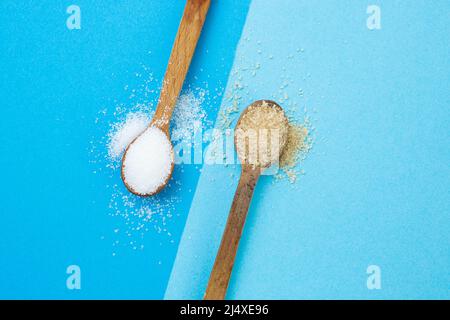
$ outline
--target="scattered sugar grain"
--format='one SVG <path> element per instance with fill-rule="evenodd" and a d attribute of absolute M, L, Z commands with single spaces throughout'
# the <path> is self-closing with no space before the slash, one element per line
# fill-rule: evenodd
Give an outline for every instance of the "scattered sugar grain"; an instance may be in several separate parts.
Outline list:
<path fill-rule="evenodd" d="M 304 170 L 297 171 L 296 168 L 297 164 L 303 159 L 305 158 L 312 145 L 312 140 L 308 129 L 307 124 L 298 124 L 294 122 L 290 122 L 289 124 L 286 144 L 282 152 L 280 159 L 280 167 L 282 171 L 291 183 L 295 183 L 299 174 L 304 174 Z"/>

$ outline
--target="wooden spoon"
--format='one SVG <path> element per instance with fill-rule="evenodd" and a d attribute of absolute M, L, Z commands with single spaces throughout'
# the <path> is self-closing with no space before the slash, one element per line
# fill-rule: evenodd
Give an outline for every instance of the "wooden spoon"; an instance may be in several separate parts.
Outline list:
<path fill-rule="evenodd" d="M 226 225 L 212 271 L 209 280 L 204 297 L 205 300 L 219 300 L 224 299 L 226 294 L 239 243 L 254 190 L 261 173 L 264 168 L 259 165 L 252 164 L 247 161 L 248 157 L 239 153 L 239 149 L 237 143 L 237 136 L 235 133 L 235 146 L 240 160 L 242 164 L 241 171 L 241 175 L 229 214 Z M 250 108 L 259 107 L 265 103 L 281 111 L 286 127 L 283 129 L 287 129 L 288 121 L 281 107 L 273 101 L 265 100 L 261 100 L 253 103 L 241 114 L 236 127 L 235 132 L 240 129 L 242 118 L 249 112 Z M 279 150 L 280 155 L 285 144 L 286 139 L 280 139 L 281 143 Z"/>
<path fill-rule="evenodd" d="M 149 127 L 156 127 L 165 133 L 170 141 L 169 126 L 171 117 L 188 70 L 209 8 L 210 0 L 187 0 L 183 15 L 172 50 L 155 113 Z M 125 151 L 122 160 L 121 176 L 124 183 L 128 190 L 133 193 L 140 196 L 151 196 L 161 191 L 169 181 L 171 177 L 174 165 L 173 146 L 171 151 L 172 155 L 172 160 L 170 173 L 164 182 L 154 192 L 146 194 L 142 194 L 135 191 L 127 182 L 124 173 L 124 164 L 129 147 L 141 136 L 139 136 L 132 141 Z"/>

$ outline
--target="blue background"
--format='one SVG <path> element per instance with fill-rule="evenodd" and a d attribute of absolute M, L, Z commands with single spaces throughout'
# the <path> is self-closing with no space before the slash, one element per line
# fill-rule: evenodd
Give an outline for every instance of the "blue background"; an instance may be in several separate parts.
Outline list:
<path fill-rule="evenodd" d="M 263 177 L 257 187 L 239 251 L 228 298 L 448 298 L 450 282 L 449 149 L 450 92 L 449 87 L 448 1 L 376 1 L 382 11 L 382 30 L 369 31 L 366 26 L 368 1 L 213 1 L 186 83 L 186 88 L 207 85 L 212 92 L 231 87 L 236 79 L 230 71 L 261 61 L 261 68 L 256 75 L 244 73 L 241 81 L 249 87 L 238 107 L 242 109 L 255 98 L 279 98 L 279 87 L 287 75 L 292 81 L 287 90 L 292 117 L 301 119 L 307 106 L 315 127 L 315 144 L 303 167 L 306 173 L 293 188 L 286 180 L 273 185 L 271 177 Z M 169 222 L 172 239 L 151 230 L 145 235 L 145 249 L 137 252 L 125 247 L 112 256 L 111 240 L 118 223 L 108 212 L 111 179 L 106 172 L 94 173 L 99 164 L 93 164 L 90 141 L 102 138 L 109 129 L 107 121 L 96 123 L 100 110 L 130 98 L 124 87 L 138 81 L 134 75 L 144 63 L 157 79 L 162 79 L 184 5 L 184 1 L 76 1 L 82 11 L 82 30 L 68 30 L 66 25 L 68 1 L 19 2 L 10 0 L 0 2 L 0 48 L 1 164 L 4 182 L 0 192 L 0 298 L 201 298 L 220 239 L 240 168 L 206 165 L 200 177 L 195 168 L 177 169 L 174 177 L 183 182 L 176 208 L 178 215 Z M 373 263 L 382 269 L 382 290 L 367 290 L 365 269 Z M 66 289 L 66 268 L 73 263 L 82 269 L 82 290 Z M 206 106 L 210 120 L 216 118 L 218 110 L 227 106 L 227 101 L 210 101 Z M 175 191 L 169 188 L 160 197 L 170 197 Z M 157 93 L 145 99 L 156 102 Z M 298 97 L 299 87 L 306 93 Z"/>

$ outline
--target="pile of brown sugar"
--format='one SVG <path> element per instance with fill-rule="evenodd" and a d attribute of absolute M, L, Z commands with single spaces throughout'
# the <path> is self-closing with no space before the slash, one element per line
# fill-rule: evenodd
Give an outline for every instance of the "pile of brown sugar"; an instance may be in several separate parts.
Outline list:
<path fill-rule="evenodd" d="M 237 152 L 242 163 L 251 164 L 263 168 L 269 167 L 270 165 L 279 161 L 280 157 L 280 152 L 288 142 L 289 130 L 289 124 L 287 119 L 283 110 L 274 103 L 270 101 L 260 101 L 249 106 L 238 122 L 236 129 L 236 144 Z"/>
<path fill-rule="evenodd" d="M 281 154 L 280 161 L 280 168 L 282 172 L 286 175 L 291 183 L 295 182 L 299 173 L 296 169 L 297 164 L 306 157 L 306 155 L 312 146 L 312 139 L 311 139 L 307 124 L 299 124 L 292 121 L 288 124 L 288 129 L 287 140 L 285 146 Z M 276 179 L 281 179 L 282 175 L 278 174 Z"/>

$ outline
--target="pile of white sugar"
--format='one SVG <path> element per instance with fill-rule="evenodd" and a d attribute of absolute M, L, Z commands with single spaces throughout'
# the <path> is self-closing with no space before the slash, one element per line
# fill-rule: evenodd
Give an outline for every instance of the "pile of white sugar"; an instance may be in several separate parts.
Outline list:
<path fill-rule="evenodd" d="M 93 136 L 90 142 L 90 161 L 94 166 L 93 174 L 106 174 L 108 179 L 105 187 L 110 193 L 108 208 L 108 213 L 111 217 L 118 218 L 113 232 L 111 236 L 115 239 L 112 244 L 115 256 L 120 247 L 130 247 L 134 250 L 142 250 L 146 242 L 145 234 L 152 230 L 159 234 L 172 237 L 170 226 L 173 218 L 180 215 L 177 211 L 178 205 L 182 200 L 179 192 L 189 186 L 182 184 L 180 180 L 175 181 L 170 187 L 178 192 L 170 192 L 163 195 L 159 194 L 148 198 L 138 197 L 128 191 L 123 185 L 120 178 L 120 170 L 122 166 L 122 157 L 125 150 L 131 142 L 147 129 L 153 116 L 155 107 L 151 102 L 133 99 L 130 103 L 117 105 L 113 108 L 105 108 L 98 111 L 98 116 L 95 120 L 96 125 L 109 127 L 107 134 L 100 136 Z M 177 143 L 184 141 L 189 143 L 197 130 L 205 131 L 213 124 L 208 120 L 204 106 L 210 102 L 209 92 L 201 88 L 195 88 L 184 93 L 180 96 L 171 121 L 171 140 Z M 147 96 L 140 92 L 136 92 L 137 97 Z M 154 91 L 159 91 L 156 85 Z M 171 244 L 175 241 L 170 239 Z M 147 191 L 154 188 L 149 187 Z"/>
<path fill-rule="evenodd" d="M 127 186 L 140 195 L 149 195 L 154 193 L 169 179 L 174 161 L 174 156 L 171 144 L 166 134 L 156 127 L 150 127 L 141 134 L 129 147 L 124 158 L 122 173 Z"/>
<path fill-rule="evenodd" d="M 150 116 L 144 112 L 137 112 L 133 113 L 129 113 L 123 123 L 117 123 L 112 126 L 112 129 L 108 135 L 109 139 L 108 148 L 108 154 L 111 159 L 119 159 L 124 151 L 133 140 L 147 128 L 151 120 Z"/>

